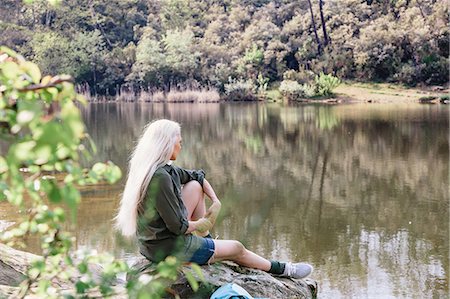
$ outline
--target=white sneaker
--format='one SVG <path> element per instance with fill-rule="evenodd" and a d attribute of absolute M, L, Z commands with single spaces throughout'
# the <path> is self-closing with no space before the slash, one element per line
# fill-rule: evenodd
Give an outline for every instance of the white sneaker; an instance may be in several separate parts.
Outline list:
<path fill-rule="evenodd" d="M 287 262 L 285 265 L 285 269 L 282 275 L 283 276 L 291 277 L 292 278 L 301 279 L 306 277 L 310 275 L 313 271 L 313 267 L 310 265 L 306 263 L 293 263 Z"/>

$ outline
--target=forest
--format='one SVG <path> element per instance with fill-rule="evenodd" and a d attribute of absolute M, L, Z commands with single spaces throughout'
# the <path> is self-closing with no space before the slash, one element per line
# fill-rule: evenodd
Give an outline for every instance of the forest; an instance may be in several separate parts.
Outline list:
<path fill-rule="evenodd" d="M 446 1 L 428 0 L 318 0 L 165 0 L 62 0 L 56 7 L 45 0 L 26 1 L 18 0 L 2 0 L 0 15 L 0 44 L 11 48 L 39 65 L 44 74 L 71 74 L 77 84 L 87 86 L 92 94 L 113 95 L 120 90 L 167 90 L 174 87 L 206 87 L 224 91 L 248 84 L 258 90 L 287 85 L 285 80 L 307 83 L 321 73 L 333 75 L 341 80 L 364 82 L 390 82 L 413 86 L 446 85 L 449 80 L 449 15 Z"/>

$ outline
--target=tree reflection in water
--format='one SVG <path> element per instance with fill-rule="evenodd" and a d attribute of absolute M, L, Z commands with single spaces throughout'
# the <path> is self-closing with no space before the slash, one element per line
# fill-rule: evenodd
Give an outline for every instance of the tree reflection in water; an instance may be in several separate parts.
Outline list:
<path fill-rule="evenodd" d="M 177 163 L 187 168 L 199 167 L 205 169 L 223 203 L 222 214 L 214 233 L 220 237 L 238 239 L 251 249 L 273 259 L 306 260 L 315 265 L 316 271 L 313 276 L 320 284 L 323 298 L 441 297 L 448 293 L 448 239 L 449 207 L 448 203 L 449 133 L 448 107 L 415 105 L 349 105 L 329 106 L 315 105 L 245 104 L 232 104 L 90 104 L 83 113 L 88 129 L 98 148 L 97 160 L 112 160 L 125 169 L 128 156 L 144 125 L 155 118 L 169 118 L 182 123 L 183 151 Z M 112 230 L 111 220 L 122 186 L 110 187 L 85 189 L 76 230 L 78 245 L 113 251 L 122 256 L 136 252 L 132 244 L 122 244 Z M 2 213 L 2 219 L 13 220 L 14 216 Z"/>

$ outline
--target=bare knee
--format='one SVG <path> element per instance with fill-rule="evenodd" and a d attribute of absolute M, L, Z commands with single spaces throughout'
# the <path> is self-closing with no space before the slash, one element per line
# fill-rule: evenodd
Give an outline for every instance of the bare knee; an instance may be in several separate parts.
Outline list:
<path fill-rule="evenodd" d="M 241 242 L 237 241 L 234 241 L 233 244 L 233 256 L 234 258 L 238 258 L 242 257 L 245 253 L 246 250 L 244 246 Z"/>
<path fill-rule="evenodd" d="M 197 220 L 204 216 L 206 212 L 204 196 L 202 187 L 198 181 L 192 180 L 184 185 L 181 192 L 182 194 L 182 198 L 188 212 L 188 220 Z"/>
<path fill-rule="evenodd" d="M 183 186 L 183 190 L 188 190 L 194 192 L 202 192 L 203 194 L 203 189 L 201 185 L 198 181 L 194 180 L 190 181 Z"/>

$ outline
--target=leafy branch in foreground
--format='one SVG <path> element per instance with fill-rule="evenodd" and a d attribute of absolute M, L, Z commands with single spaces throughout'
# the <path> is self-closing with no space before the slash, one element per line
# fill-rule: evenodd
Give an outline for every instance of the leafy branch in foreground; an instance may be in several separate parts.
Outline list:
<path fill-rule="evenodd" d="M 80 157 L 90 158 L 95 146 L 87 134 L 76 102 L 84 103 L 84 99 L 76 94 L 70 76 L 42 77 L 39 67 L 7 48 L 0 46 L 0 150 L 0 200 L 7 202 L 28 216 L 1 235 L 1 241 L 11 246 L 24 246 L 28 237 L 37 236 L 40 240 L 43 257 L 33 261 L 15 297 L 22 298 L 29 294 L 35 294 L 41 297 L 99 297 L 112 296 L 126 290 L 114 287 L 117 283 L 117 274 L 131 271 L 124 261 L 114 259 L 111 255 L 105 254 L 100 255 L 95 252 L 75 252 L 71 251 L 75 238 L 63 230 L 63 224 L 66 220 L 66 209 L 70 212 L 70 220 L 74 221 L 81 196 L 77 187 L 105 181 L 113 185 L 121 176 L 121 170 L 111 162 L 95 163 L 89 170 L 80 164 Z M 169 257 L 156 266 L 156 270 L 139 279 L 130 280 L 125 287 L 131 297 L 148 298 L 149 290 L 152 298 L 158 298 L 167 293 L 177 294 L 168 287 L 177 277 L 179 272 L 183 271 L 194 290 L 198 289 L 198 283 L 187 269 L 180 270 L 182 263 L 173 257 Z M 192 269 L 201 277 L 199 266 L 191 265 Z M 85 144 L 90 143 L 91 151 Z"/>
<path fill-rule="evenodd" d="M 18 297 L 23 297 L 29 293 L 35 293 L 41 296 L 60 296 L 59 291 L 51 285 L 56 280 L 69 282 L 78 276 L 79 281 L 73 281 L 77 294 L 84 294 L 89 288 L 98 287 L 103 296 L 109 294 L 112 290 L 109 286 L 111 282 L 104 271 L 96 284 L 83 269 L 87 269 L 92 262 L 91 258 L 69 254 L 74 238 L 62 229 L 62 225 L 66 218 L 66 213 L 63 207 L 68 207 L 74 221 L 77 206 L 81 198 L 77 186 L 106 181 L 114 184 L 121 176 L 121 170 L 111 162 L 97 163 L 90 169 L 83 168 L 79 163 L 80 157 L 90 155 L 83 143 L 88 136 L 75 101 L 83 103 L 83 99 L 76 94 L 70 76 L 42 77 L 39 67 L 9 49 L 0 47 L 0 135 L 3 141 L 0 146 L 5 149 L 0 156 L 0 200 L 6 200 L 27 215 L 23 221 L 2 234 L 1 241 L 9 245 L 24 246 L 24 241 L 32 235 L 36 235 L 40 238 L 43 258 L 33 262 L 26 279 L 22 284 Z M 109 272 L 116 272 L 128 270 L 124 262 L 115 261 L 110 257 L 96 257 L 96 262 L 106 261 L 108 265 L 115 265 Z"/>

